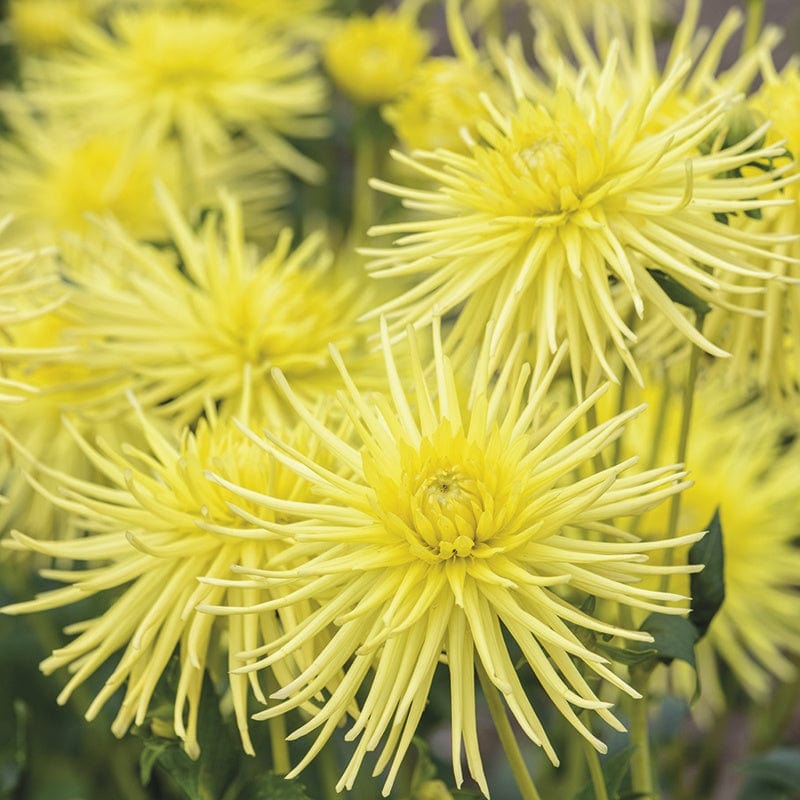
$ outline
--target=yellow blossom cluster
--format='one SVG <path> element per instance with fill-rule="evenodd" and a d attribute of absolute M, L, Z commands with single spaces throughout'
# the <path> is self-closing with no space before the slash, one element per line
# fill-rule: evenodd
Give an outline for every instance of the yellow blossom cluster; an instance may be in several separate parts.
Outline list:
<path fill-rule="evenodd" d="M 0 331 L 0 517 L 3 569 L 26 575 L 0 612 L 11 616 L 65 608 L 73 620 L 40 669 L 71 674 L 57 701 L 71 702 L 90 685 L 89 721 L 115 707 L 111 730 L 177 738 L 189 759 L 204 763 L 203 705 L 220 698 L 244 752 L 287 780 L 322 762 L 323 796 L 363 786 L 365 761 L 382 777 L 368 796 L 445 797 L 471 786 L 488 797 L 494 778 L 480 716 L 486 706 L 524 800 L 558 795 L 562 754 L 579 741 L 595 796 L 609 797 L 598 758 L 628 729 L 636 751 L 629 764 L 631 796 L 656 796 L 646 714 L 663 691 L 703 695 L 699 723 L 722 717 L 737 688 L 764 704 L 777 681 L 797 682 L 800 482 L 797 405 L 800 389 L 799 79 L 796 64 L 774 66 L 778 28 L 762 27 L 752 4 L 738 59 L 724 60 L 745 19 L 732 10 L 713 33 L 700 26 L 701 0 L 685 0 L 667 48 L 659 46 L 670 9 L 656 2 L 530 3 L 404 0 L 359 13 L 337 0 L 150 0 L 71 2 L 10 0 L 5 28 L 15 56 L 14 74 L 0 93 Z M 437 782 L 408 765 L 433 715 L 448 732 L 450 768 Z M 519 735 L 537 747 L 536 782 L 528 775 L 508 715 Z M 690 663 L 698 678 L 675 666 L 654 693 L 657 663 Z M 269 729 L 269 757 L 260 751 L 251 718 Z M 329 758 L 345 745 L 348 755 L 331 779 Z"/>

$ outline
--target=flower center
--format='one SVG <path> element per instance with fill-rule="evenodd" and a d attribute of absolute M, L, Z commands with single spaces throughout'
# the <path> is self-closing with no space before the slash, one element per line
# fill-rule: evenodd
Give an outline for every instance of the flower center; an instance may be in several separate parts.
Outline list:
<path fill-rule="evenodd" d="M 485 487 L 459 467 L 443 467 L 419 478 L 418 487 L 412 496 L 412 512 L 420 527 L 424 527 L 428 536 L 424 536 L 428 545 L 440 559 L 470 556 L 476 543 L 478 524 L 484 508 Z"/>
<path fill-rule="evenodd" d="M 603 176 L 604 161 L 597 139 L 589 121 L 573 100 L 559 95 L 552 112 L 540 105 L 524 102 L 508 122 L 508 129 L 484 134 L 488 145 L 484 155 L 477 158 L 487 161 L 480 173 L 490 175 L 490 191 L 486 201 L 491 203 L 493 213 L 533 217 L 541 224 L 562 224 L 566 215 L 584 209 L 585 202 Z"/>

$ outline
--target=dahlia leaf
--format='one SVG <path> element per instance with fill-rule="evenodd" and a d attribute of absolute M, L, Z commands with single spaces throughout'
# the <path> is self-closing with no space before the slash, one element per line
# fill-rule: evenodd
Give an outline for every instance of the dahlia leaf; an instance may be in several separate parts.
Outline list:
<path fill-rule="evenodd" d="M 294 780 L 288 780 L 282 776 L 270 772 L 258 776 L 249 782 L 236 797 L 236 800 L 312 800 L 301 782 Z"/>
<path fill-rule="evenodd" d="M 704 538 L 694 544 L 689 550 L 689 562 L 696 565 L 701 563 L 704 567 L 701 572 L 692 574 L 690 580 L 692 603 L 692 609 L 689 615 L 689 620 L 697 630 L 699 639 L 704 636 L 712 620 L 722 605 L 725 597 L 724 572 L 724 553 L 722 531 L 718 507 L 708 525 L 708 531 Z"/>
<path fill-rule="evenodd" d="M 786 747 L 777 747 L 748 761 L 742 768 L 747 776 L 738 796 L 738 800 L 790 800 L 796 796 L 797 787 L 800 786 L 800 750 Z"/>
<path fill-rule="evenodd" d="M 600 759 L 600 763 L 609 800 L 616 800 L 621 797 L 622 787 L 630 767 L 631 757 L 635 747 L 631 745 L 611 755 Z M 589 783 L 580 791 L 574 800 L 594 800 L 596 795 L 593 786 Z"/>
<path fill-rule="evenodd" d="M 698 317 L 703 317 L 712 309 L 707 303 L 665 272 L 657 269 L 647 270 L 656 282 L 669 298 L 674 302 L 689 308 L 694 311 Z"/>
<path fill-rule="evenodd" d="M 669 665 L 675 659 L 684 661 L 696 669 L 694 646 L 698 638 L 698 632 L 694 625 L 686 618 L 654 612 L 649 615 L 639 628 L 653 635 L 654 642 L 648 644 L 640 645 L 640 647 L 655 650 L 659 661 Z M 630 647 L 635 648 L 638 644 L 634 643 Z"/>

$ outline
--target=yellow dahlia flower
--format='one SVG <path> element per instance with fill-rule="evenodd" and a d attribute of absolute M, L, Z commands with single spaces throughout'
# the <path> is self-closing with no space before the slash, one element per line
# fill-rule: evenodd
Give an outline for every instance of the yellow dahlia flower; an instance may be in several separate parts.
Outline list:
<path fill-rule="evenodd" d="M 329 0 L 270 0 L 266 2 L 262 0 L 190 0 L 194 5 L 216 7 L 229 13 L 238 13 L 257 20 L 267 25 L 274 30 L 279 30 L 285 34 L 294 36 L 318 38 L 329 34 L 331 20 L 326 14 L 331 4 Z"/>
<path fill-rule="evenodd" d="M 417 213 L 411 219 L 373 227 L 370 234 L 395 236 L 394 247 L 365 249 L 372 259 L 367 266 L 375 276 L 414 276 L 416 285 L 372 313 L 389 315 L 395 330 L 429 324 L 434 315 L 463 306 L 446 344 L 459 360 L 475 349 L 488 319 L 496 320 L 490 347 L 502 357 L 518 335 L 533 335 L 539 359 L 550 359 L 562 340 L 568 340 L 573 378 L 580 392 L 583 372 L 594 360 L 609 377 L 617 378 L 607 352 L 615 350 L 627 368 L 639 377 L 629 346 L 637 338 L 616 308 L 615 293 L 628 295 L 638 316 L 653 306 L 687 338 L 714 355 L 725 354 L 688 323 L 657 279 L 662 272 L 707 302 L 731 302 L 721 293 L 742 291 L 735 281 L 741 274 L 764 281 L 771 274 L 755 262 L 786 237 L 748 232 L 722 222 L 720 216 L 789 203 L 777 193 L 791 178 L 780 178 L 785 168 L 745 177 L 730 175 L 753 161 L 765 163 L 785 153 L 782 147 L 758 147 L 762 129 L 729 146 L 701 153 L 697 148 L 720 130 L 733 101 L 728 95 L 713 97 L 659 132 L 649 132 L 649 122 L 682 80 L 689 63 L 679 63 L 654 92 L 647 85 L 620 103 L 612 92 L 619 64 L 611 54 L 596 81 L 589 77 L 575 89 L 559 86 L 546 104 L 532 102 L 515 83 L 516 110 L 506 115 L 494 108 L 491 122 L 480 125 L 481 141 L 475 142 L 467 156 L 445 150 L 394 156 L 434 185 L 423 189 L 374 180 L 372 186 L 399 198 Z"/>
<path fill-rule="evenodd" d="M 39 303 L 34 301 L 35 296 L 17 295 L 19 318 L 3 328 L 5 340 L 0 351 L 4 369 L 3 387 L 8 396 L 0 398 L 0 424 L 13 432 L 15 436 L 34 457 L 77 478 L 89 478 L 95 475 L 91 464 L 62 424 L 62 414 L 77 413 L 75 424 L 83 433 L 90 429 L 115 441 L 125 430 L 122 420 L 107 411 L 115 406 L 122 383 L 119 376 L 102 369 L 93 369 L 74 357 L 80 347 L 78 341 L 69 337 L 70 322 L 68 312 L 69 296 L 60 286 L 48 284 L 47 293 Z M 0 532 L 4 537 L 12 524 L 36 531 L 42 535 L 69 538 L 75 535 L 75 529 L 68 517 L 59 513 L 46 498 L 33 491 L 24 474 L 25 466 L 12 448 L 5 447 L 0 450 L 0 485 L 8 501 L 0 509 Z M 43 477 L 49 488 L 55 488 Z"/>
<path fill-rule="evenodd" d="M 43 251 L 35 251 L 5 246 L 8 237 L 7 230 L 12 221 L 11 215 L 0 218 L 0 234 L 4 245 L 0 250 L 0 323 L 7 338 L 6 326 L 25 322 L 55 310 L 63 301 L 63 294 L 58 276 L 50 253 Z"/>
<path fill-rule="evenodd" d="M 48 124 L 29 112 L 13 114 L 13 135 L 0 142 L 0 163 L 4 176 L 0 191 L 0 209 L 15 216 L 13 230 L 19 240 L 32 241 L 43 245 L 56 243 L 62 232 L 84 233 L 92 228 L 88 215 L 102 216 L 113 215 L 137 238 L 163 239 L 165 234 L 163 219 L 155 203 L 153 184 L 157 176 L 183 204 L 183 187 L 175 147 L 169 144 L 137 152 L 133 162 L 125 166 L 126 146 L 119 136 L 107 134 L 85 135 L 76 132 L 72 124 L 54 120 Z"/>
<path fill-rule="evenodd" d="M 156 249 L 136 242 L 116 225 L 106 226 L 105 250 L 94 252 L 87 247 L 70 256 L 66 269 L 75 287 L 69 309 L 74 318 L 72 336 L 91 345 L 69 356 L 95 371 L 109 370 L 126 382 L 144 407 L 179 424 L 193 424 L 209 400 L 220 403 L 223 417 L 236 410 L 244 393 L 252 394 L 254 414 L 272 420 L 284 418 L 287 407 L 269 379 L 270 368 L 279 367 L 292 377 L 299 392 L 313 402 L 337 381 L 327 348 L 333 341 L 368 372 L 373 361 L 366 340 L 371 327 L 355 320 L 368 306 L 369 295 L 355 278 L 338 280 L 331 265 L 333 257 L 321 233 L 313 234 L 293 249 L 291 230 L 283 230 L 272 250 L 264 253 L 245 240 L 240 206 L 230 195 L 222 198 L 222 212 L 207 214 L 198 232 L 191 229 L 171 199 L 160 189 L 161 207 L 176 250 Z"/>
<path fill-rule="evenodd" d="M 695 400 L 686 463 L 694 484 L 681 494 L 679 527 L 706 526 L 719 506 L 723 538 L 725 599 L 697 650 L 699 683 L 704 701 L 716 712 L 724 708 L 720 663 L 757 703 L 767 700 L 774 678 L 786 681 L 797 676 L 796 658 L 800 653 L 800 618 L 797 613 L 797 587 L 800 582 L 800 552 L 796 546 L 797 520 L 800 516 L 800 449 L 796 443 L 786 444 L 786 435 L 794 425 L 762 400 L 748 399 L 720 384 L 720 363 L 699 385 Z M 623 439 L 624 452 L 649 452 L 657 460 L 673 455 L 682 413 L 679 391 L 652 381 L 640 396 L 651 404 L 653 413 L 630 424 Z M 667 515 L 660 508 L 645 514 L 635 530 L 647 540 L 659 540 L 667 531 Z M 689 587 L 680 575 L 671 582 L 672 591 L 685 592 Z M 663 416 L 663 428 L 654 448 L 655 420 Z M 694 690 L 693 678 L 685 693 L 690 698 Z"/>
<path fill-rule="evenodd" d="M 95 445 L 83 438 L 68 420 L 64 425 L 104 480 L 85 480 L 36 462 L 8 432 L 4 432 L 21 455 L 60 486 L 56 494 L 37 486 L 64 513 L 72 514 L 88 535 L 69 542 L 45 541 L 14 531 L 15 548 L 78 562 L 69 569 L 43 569 L 42 576 L 68 585 L 41 593 L 37 598 L 1 608 L 2 613 L 19 614 L 56 608 L 120 589 L 98 616 L 70 626 L 76 637 L 46 658 L 40 666 L 46 675 L 66 666 L 73 675 L 57 698 L 63 705 L 75 689 L 121 651 L 115 667 L 86 712 L 91 721 L 120 687 L 125 686 L 124 697 L 111 729 L 121 737 L 131 725 L 144 723 L 156 685 L 176 648 L 181 659 L 174 709 L 174 728 L 189 756 L 198 757 L 197 720 L 204 673 L 213 653 L 227 651 L 231 670 L 238 665 L 232 655 L 278 635 L 278 625 L 293 628 L 307 611 L 308 602 L 293 603 L 271 615 L 245 614 L 229 618 L 223 632 L 215 618 L 195 610 L 200 602 L 246 605 L 262 594 L 238 587 L 227 588 L 198 583 L 198 577 L 226 577 L 233 562 L 261 569 L 284 545 L 277 536 L 250 524 L 230 509 L 231 494 L 205 479 L 203 471 L 212 468 L 228 479 L 256 491 L 268 491 L 291 502 L 300 502 L 306 494 L 305 484 L 243 435 L 231 421 L 219 421 L 209 407 L 208 417 L 199 421 L 194 432 L 184 428 L 178 441 L 163 436 L 140 412 L 140 423 L 147 445 L 113 448 L 101 440 Z M 231 672 L 230 695 L 244 749 L 252 755 L 247 712 L 248 684 L 263 699 L 257 680 Z M 275 675 L 284 683 L 296 673 L 289 660 L 274 664 Z M 308 450 L 306 433 L 282 432 L 286 439 Z M 239 515 L 255 509 L 239 501 Z"/>
<path fill-rule="evenodd" d="M 16 241 L 46 245 L 57 243 L 64 232 L 91 235 L 94 228 L 90 217 L 115 217 L 134 238 L 159 241 L 167 237 L 168 229 L 157 203 L 154 185 L 157 180 L 163 183 L 181 208 L 186 210 L 217 205 L 220 188 L 226 187 L 242 199 L 247 222 L 273 228 L 278 208 L 289 201 L 288 184 L 272 161 L 251 146 L 235 145 L 225 155 L 209 155 L 191 170 L 181 170 L 180 150 L 174 141 L 163 141 L 156 146 L 138 148 L 132 157 L 126 142 L 116 134 L 78 131 L 69 120 L 56 118 L 46 119 L 6 97 L 3 104 L 11 134 L 0 142 L 0 167 L 5 178 L 0 186 L 0 211 L 15 215 L 11 231 Z"/>
<path fill-rule="evenodd" d="M 426 60 L 418 68 L 406 88 L 395 101 L 381 109 L 381 114 L 405 148 L 432 150 L 443 148 L 457 152 L 465 151 L 467 146 L 461 135 L 461 129 L 466 128 L 473 136 L 477 133 L 475 127 L 478 120 L 485 118 L 487 112 L 480 99 L 481 92 L 492 93 L 493 85 L 497 80 L 488 66 L 477 64 L 473 66 L 453 57 L 439 57 Z"/>
<path fill-rule="evenodd" d="M 527 4 L 540 23 L 544 20 L 558 28 L 563 28 L 568 31 L 574 21 L 584 27 L 604 17 L 615 15 L 631 26 L 644 11 L 649 26 L 655 23 L 665 24 L 669 17 L 667 0 L 527 0 Z"/>
<path fill-rule="evenodd" d="M 327 38 L 323 50 L 324 64 L 333 81 L 347 95 L 360 104 L 374 105 L 394 100 L 409 84 L 415 71 L 429 50 L 431 36 L 419 28 L 413 14 L 380 9 L 371 17 L 355 16 L 345 21 Z"/>
<path fill-rule="evenodd" d="M 664 94 L 663 80 L 682 61 L 691 58 L 692 62 L 679 81 L 672 83 L 669 95 L 661 98 L 660 106 L 648 121 L 648 130 L 661 130 L 695 109 L 699 103 L 720 92 L 743 93 L 750 89 L 759 72 L 762 62 L 783 35 L 779 29 L 769 26 L 764 29 L 756 44 L 723 70 L 721 63 L 734 35 L 742 25 L 744 16 L 739 8 L 734 7 L 727 10 L 712 34 L 698 24 L 703 0 L 685 0 L 682 14 L 665 56 L 652 30 L 653 3 L 649 0 L 638 0 L 625 4 L 610 2 L 594 4 L 596 10 L 590 38 L 572 4 L 561 4 L 560 23 L 541 15 L 536 16 L 536 33 L 534 47 L 537 62 L 548 77 L 545 83 L 528 67 L 518 52 L 514 54 L 514 63 L 531 96 L 546 100 L 551 92 L 550 86 L 559 80 L 574 88 L 583 80 L 582 73 L 587 72 L 599 80 L 606 61 L 613 57 L 619 61 L 613 84 L 605 89 L 614 95 L 616 104 L 624 103 L 628 97 L 649 87 Z"/>
<path fill-rule="evenodd" d="M 510 635 L 560 714 L 600 751 L 606 748 L 578 716 L 576 709 L 589 709 L 617 730 L 623 726 L 590 686 L 592 673 L 637 696 L 576 633 L 573 627 L 645 642 L 649 634 L 620 629 L 577 608 L 588 594 L 638 608 L 681 613 L 666 604 L 680 596 L 639 588 L 641 576 L 671 571 L 646 564 L 648 552 L 696 541 L 702 533 L 648 544 L 624 534 L 612 520 L 646 511 L 685 486 L 676 466 L 633 472 L 634 459 L 595 472 L 590 463 L 642 409 L 635 409 L 581 435 L 575 428 L 602 391 L 556 420 L 543 421 L 544 392 L 551 376 L 538 374 L 529 386 L 527 366 L 515 377 L 510 361 L 493 384 L 487 348 L 483 352 L 469 390 L 460 392 L 448 359 L 443 355 L 438 324 L 434 324 L 434 376 L 427 380 L 414 337 L 410 337 L 414 400 L 407 399 L 385 325 L 382 329 L 388 393 L 361 394 L 338 356 L 345 391 L 338 396 L 358 435 L 352 443 L 316 419 L 278 371 L 276 378 L 327 454 L 353 477 L 344 477 L 269 431 L 259 444 L 306 481 L 319 502 L 288 503 L 270 493 L 253 492 L 217 473 L 213 479 L 249 503 L 264 508 L 265 529 L 280 533 L 285 526 L 270 522 L 274 513 L 284 514 L 297 541 L 266 570 L 242 569 L 253 578 L 242 586 L 283 589 L 286 597 L 250 607 L 265 611 L 309 596 L 319 600 L 319 609 L 247 658 L 246 672 L 265 667 L 307 645 L 316 632 L 333 623 L 337 630 L 312 663 L 274 695 L 278 702 L 255 716 L 268 719 L 310 701 L 318 710 L 290 738 L 317 732 L 317 739 L 290 776 L 307 766 L 344 718 L 357 693 L 363 701 L 346 738 L 358 744 L 336 790 L 351 788 L 366 753 L 382 746 L 375 773 L 391 765 L 383 791 L 388 794 L 423 712 L 437 665 L 446 662 L 450 677 L 453 767 L 458 786 L 462 783 L 461 749 L 464 744 L 469 772 L 488 795 L 476 731 L 475 665 L 480 662 L 526 735 L 558 763 L 547 732 L 523 687 L 503 636 Z M 340 685 L 322 699 L 314 700 L 340 668 L 345 673 Z M 233 614 L 249 610 L 217 607 L 216 612 Z M 574 471 L 586 467 L 589 475 L 576 479 Z"/>
<path fill-rule="evenodd" d="M 765 293 L 752 295 L 748 300 L 753 314 L 746 316 L 733 316 L 721 310 L 709 316 L 708 327 L 732 354 L 727 378 L 733 384 L 742 382 L 756 387 L 774 401 L 788 399 L 793 406 L 800 389 L 800 284 L 787 282 L 774 282 Z M 770 121 L 773 125 L 767 134 L 767 142 L 785 141 L 788 149 L 793 155 L 800 153 L 800 71 L 796 63 L 791 63 L 778 75 L 770 61 L 765 61 L 764 83 L 749 104 L 754 113 Z M 750 221 L 752 229 L 788 236 L 800 234 L 800 190 L 796 182 L 786 187 L 784 194 L 794 202 L 784 207 L 766 209 L 759 219 Z M 768 269 L 778 274 L 786 274 L 795 280 L 800 276 L 796 263 L 788 264 L 776 257 L 769 262 Z M 800 260 L 800 239 L 794 238 L 781 247 L 780 253 Z M 799 170 L 794 166 L 792 174 L 797 175 Z M 753 283 L 743 279 L 744 284 Z"/>
<path fill-rule="evenodd" d="M 76 27 L 81 23 L 91 19 L 107 0 L 10 0 L 8 7 L 8 24 L 14 44 L 23 51 L 45 51 L 68 44 L 71 35 Z"/>
<path fill-rule="evenodd" d="M 176 8 L 155 8 L 138 11 L 119 10 L 111 16 L 107 27 L 85 24 L 75 33 L 75 50 L 25 68 L 25 87 L 36 102 L 53 111 L 66 114 L 76 125 L 124 137 L 131 152 L 152 147 L 176 134 L 185 154 L 186 169 L 202 163 L 206 151 L 225 153 L 230 148 L 233 135 L 241 132 L 261 147 L 278 163 L 306 178 L 319 178 L 319 167 L 300 154 L 287 142 L 286 136 L 320 136 L 327 126 L 321 116 L 326 100 L 325 84 L 316 69 L 314 56 L 249 19 L 219 12 Z"/>

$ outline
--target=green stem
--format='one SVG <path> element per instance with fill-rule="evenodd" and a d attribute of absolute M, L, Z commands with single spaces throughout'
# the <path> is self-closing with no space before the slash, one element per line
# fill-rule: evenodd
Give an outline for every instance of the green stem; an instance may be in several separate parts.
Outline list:
<path fill-rule="evenodd" d="M 585 765 L 582 756 L 583 751 L 582 736 L 578 735 L 568 737 L 566 745 L 567 750 L 563 763 L 563 770 L 559 770 L 558 790 L 566 797 L 574 797 L 578 795 L 585 783 Z M 555 792 L 547 793 L 548 786 L 544 786 L 545 796 L 551 796 Z"/>
<path fill-rule="evenodd" d="M 274 772 L 279 775 L 286 775 L 291 769 L 291 763 L 287 735 L 285 714 L 268 719 L 268 726 L 272 759 L 272 767 Z M 270 670 L 267 671 L 267 679 L 268 693 L 271 694 L 279 688 L 278 682 Z"/>
<path fill-rule="evenodd" d="M 334 749 L 334 744 L 329 741 L 322 749 L 315 760 L 317 764 L 318 768 L 321 789 L 324 800 L 346 800 L 347 796 L 347 792 L 337 793 L 335 786 L 338 780 L 338 766 Z"/>
<path fill-rule="evenodd" d="M 632 670 L 632 684 L 644 696 L 640 699 L 630 698 L 628 704 L 629 708 L 630 730 L 631 740 L 635 747 L 631 760 L 631 779 L 633 793 L 649 798 L 655 798 L 648 718 L 647 676 L 641 682 L 642 686 L 636 686 L 637 681 L 633 680 L 634 671 Z"/>
<path fill-rule="evenodd" d="M 378 138 L 375 132 L 375 125 L 371 124 L 369 115 L 375 113 L 373 109 L 356 109 L 354 132 L 355 141 L 352 204 L 352 214 L 350 232 L 350 238 L 355 243 L 362 242 L 369 227 L 373 224 L 375 215 L 375 194 L 369 185 L 369 180 L 377 176 L 381 150 L 379 146 Z"/>
<path fill-rule="evenodd" d="M 742 53 L 744 54 L 753 48 L 757 42 L 763 27 L 765 0 L 747 0 L 746 5 L 746 21 L 742 43 Z"/>
<path fill-rule="evenodd" d="M 609 800 L 605 780 L 600 763 L 598 753 L 588 740 L 578 734 L 580 738 L 582 747 L 586 760 L 595 795 L 595 800 Z"/>
<path fill-rule="evenodd" d="M 477 673 L 491 717 L 518 787 L 524 800 L 542 800 L 531 778 L 526 766 L 497 689 L 492 683 L 481 662 L 477 659 Z"/>
<path fill-rule="evenodd" d="M 676 457 L 676 462 L 682 464 L 686 463 L 689 435 L 691 424 L 700 355 L 700 349 L 693 344 L 689 362 L 689 369 L 685 386 L 683 391 L 680 427 Z M 680 515 L 682 492 L 676 492 L 670 499 L 668 523 L 666 538 L 671 539 L 676 536 Z M 671 566 L 674 561 L 674 548 L 669 548 L 665 553 L 664 560 L 665 566 Z M 661 577 L 661 590 L 666 592 L 669 582 L 669 575 L 664 573 Z M 703 331 L 704 316 L 698 315 L 696 326 L 699 333 Z"/>
<path fill-rule="evenodd" d="M 627 391 L 630 383 L 631 371 L 623 365 L 621 366 L 622 376 L 620 380 L 618 400 L 616 412 L 618 416 L 627 410 Z M 619 463 L 622 453 L 623 437 L 619 437 L 614 444 L 613 455 L 613 465 Z M 629 329 L 633 331 L 636 323 L 637 317 L 634 309 L 631 309 L 625 321 Z"/>
<path fill-rule="evenodd" d="M 763 707 L 759 707 L 759 712 L 754 721 L 753 752 L 763 752 L 779 744 L 793 715 L 800 697 L 800 674 L 793 681 L 779 684 L 765 714 Z"/>

